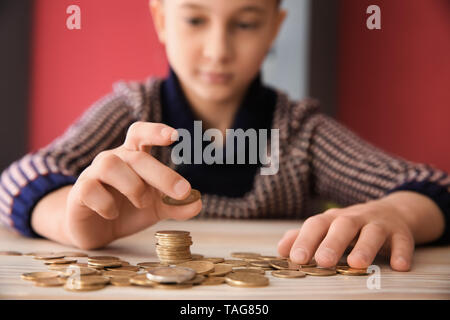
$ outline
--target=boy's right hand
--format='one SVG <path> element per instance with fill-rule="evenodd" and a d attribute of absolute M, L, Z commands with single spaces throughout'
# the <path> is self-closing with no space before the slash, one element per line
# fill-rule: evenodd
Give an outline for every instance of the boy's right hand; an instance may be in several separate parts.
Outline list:
<path fill-rule="evenodd" d="M 169 218 L 180 220 L 186 220 L 198 214 L 202 207 L 201 199 L 193 203 L 181 206 L 170 206 L 163 203 L 162 198 L 163 194 L 179 200 L 186 198 L 189 194 L 191 189 L 189 182 L 176 172 L 163 164 L 148 153 L 152 146 L 167 146 L 176 140 L 177 131 L 165 124 L 145 122 L 136 122 L 129 127 L 124 144 L 114 149 L 101 152 L 95 158 L 91 164 L 82 172 L 68 195 L 63 227 L 69 238 L 75 246 L 85 249 L 89 249 L 101 247 L 116 239 L 135 233 L 152 225 L 161 220 Z"/>

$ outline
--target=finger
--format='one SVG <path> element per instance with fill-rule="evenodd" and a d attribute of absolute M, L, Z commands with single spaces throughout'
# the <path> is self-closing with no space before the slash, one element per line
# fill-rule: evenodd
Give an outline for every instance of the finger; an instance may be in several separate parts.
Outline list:
<path fill-rule="evenodd" d="M 112 220 L 117 218 L 119 214 L 114 198 L 112 196 L 100 182 L 94 179 L 86 179 L 74 185 L 78 188 L 77 192 L 78 196 L 78 205 L 86 207 L 98 214 L 102 217 L 108 220 Z"/>
<path fill-rule="evenodd" d="M 277 244 L 278 252 L 282 257 L 288 257 L 292 246 L 299 233 L 300 229 L 294 229 L 286 231 L 279 243 Z"/>
<path fill-rule="evenodd" d="M 131 203 L 137 208 L 143 208 L 145 203 L 143 198 L 147 189 L 146 184 L 121 158 L 110 152 L 108 155 L 102 157 L 99 161 L 93 162 L 92 166 L 89 168 L 87 176 L 93 179 L 97 179 L 101 182 L 114 188 L 130 200 Z"/>
<path fill-rule="evenodd" d="M 308 263 L 311 259 L 318 246 L 326 234 L 328 229 L 331 222 L 331 217 L 328 217 L 323 214 L 319 214 L 314 216 L 307 219 L 301 227 L 299 234 L 292 246 L 290 253 L 290 257 L 292 261 L 299 264 L 303 264 Z"/>
<path fill-rule="evenodd" d="M 394 270 L 401 271 L 407 271 L 410 269 L 413 255 L 414 247 L 414 242 L 413 238 L 410 234 L 404 233 L 393 233 L 391 240 L 391 257 L 390 262 L 391 266 Z"/>
<path fill-rule="evenodd" d="M 161 123 L 157 123 L 147 122 L 138 121 L 130 125 L 127 132 L 124 144 L 123 145 L 125 149 L 132 151 L 143 151 L 148 152 L 151 150 L 151 146 L 157 145 L 160 146 L 166 146 L 171 144 L 176 141 L 178 136 L 177 131 L 173 128 L 167 125 Z"/>
<path fill-rule="evenodd" d="M 159 204 L 159 211 L 158 209 L 159 215 L 160 220 L 168 219 L 172 219 L 182 221 L 189 219 L 199 214 L 202 208 L 202 203 L 201 198 L 195 202 L 180 206 L 174 206 L 165 204 L 161 201 Z"/>
<path fill-rule="evenodd" d="M 335 266 L 345 250 L 358 233 L 362 225 L 362 221 L 356 217 L 346 216 L 339 216 L 334 219 L 330 226 L 329 231 L 320 245 L 315 254 L 315 260 L 320 266 L 327 267 Z"/>
<path fill-rule="evenodd" d="M 168 195 L 173 198 L 180 200 L 186 198 L 191 189 L 190 183 L 178 173 L 162 163 L 149 154 L 144 152 L 136 151 L 129 151 L 121 148 L 114 153 L 124 161 L 148 184 Z"/>
<path fill-rule="evenodd" d="M 367 268 L 373 261 L 385 242 L 387 238 L 387 233 L 386 229 L 379 225 L 373 223 L 369 223 L 362 228 L 358 239 L 353 249 L 347 258 L 348 263 L 351 267 L 356 268 Z"/>

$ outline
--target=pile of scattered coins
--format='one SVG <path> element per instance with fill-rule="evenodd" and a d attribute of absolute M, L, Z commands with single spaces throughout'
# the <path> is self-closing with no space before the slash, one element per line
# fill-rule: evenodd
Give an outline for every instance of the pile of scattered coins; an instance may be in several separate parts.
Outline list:
<path fill-rule="evenodd" d="M 32 281 L 36 286 L 49 287 L 63 286 L 67 291 L 89 291 L 101 289 L 108 285 L 119 286 L 138 286 L 159 289 L 180 289 L 191 288 L 197 285 L 219 285 L 224 283 L 236 287 L 263 287 L 269 285 L 269 277 L 265 276 L 266 271 L 271 271 L 272 276 L 280 278 L 301 278 L 307 276 L 330 276 L 338 274 L 353 275 L 359 276 L 368 274 L 366 269 L 355 269 L 343 264 L 339 264 L 334 268 L 325 268 L 317 267 L 314 261 L 305 265 L 298 265 L 286 258 L 271 256 L 264 256 L 256 253 L 242 252 L 231 253 L 232 260 L 216 257 L 205 257 L 199 254 L 180 255 L 175 254 L 174 256 L 162 254 L 167 252 L 157 247 L 160 262 L 143 262 L 133 265 L 114 256 L 89 256 L 85 253 L 75 252 L 63 252 L 59 253 L 39 252 L 26 254 L 42 261 L 48 267 L 49 271 L 23 273 L 22 279 Z M 192 242 L 187 231 L 158 231 L 155 235 L 160 246 L 170 247 L 179 245 L 188 251 Z M 22 255 L 18 252 L 3 251 L 0 255 Z M 76 258 L 87 259 L 87 263 L 78 262 Z M 175 241 L 179 236 L 180 240 Z"/>

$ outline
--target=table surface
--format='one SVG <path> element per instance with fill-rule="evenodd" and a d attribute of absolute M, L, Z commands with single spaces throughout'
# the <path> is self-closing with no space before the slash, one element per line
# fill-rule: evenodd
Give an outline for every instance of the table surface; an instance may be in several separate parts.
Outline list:
<path fill-rule="evenodd" d="M 257 300 L 274 299 L 278 300 L 309 299 L 450 299 L 450 247 L 416 247 L 413 266 L 410 272 L 397 272 L 390 269 L 388 259 L 378 256 L 373 264 L 380 267 L 380 289 L 370 289 L 367 283 L 370 276 L 350 276 L 338 275 L 326 277 L 307 276 L 299 279 L 283 279 L 273 277 L 269 272 L 265 272 L 270 280 L 269 286 L 261 288 L 237 288 L 224 284 L 217 286 L 196 286 L 191 289 L 177 290 L 166 290 L 131 286 L 127 287 L 106 286 L 103 290 L 87 292 L 68 292 L 61 287 L 51 288 L 36 287 L 30 282 L 21 279 L 21 273 L 47 270 L 42 261 L 36 260 L 29 256 L 0 256 L 0 299 L 169 299 L 208 300 L 219 299 L 224 300 L 247 299 Z M 266 255 L 277 255 L 276 246 L 284 231 L 301 226 L 299 221 L 257 220 L 191 220 L 187 221 L 164 221 L 141 232 L 114 242 L 102 250 L 84 251 L 90 255 L 114 255 L 133 264 L 145 261 L 158 261 L 155 251 L 155 231 L 169 229 L 190 231 L 193 241 L 190 252 L 202 254 L 206 257 L 216 257 L 231 258 L 231 252 L 254 252 Z M 17 251 L 24 253 L 39 251 L 82 251 L 43 239 L 31 239 L 22 237 L 0 227 L 0 250 Z M 79 262 L 84 262 L 83 258 L 79 258 Z"/>

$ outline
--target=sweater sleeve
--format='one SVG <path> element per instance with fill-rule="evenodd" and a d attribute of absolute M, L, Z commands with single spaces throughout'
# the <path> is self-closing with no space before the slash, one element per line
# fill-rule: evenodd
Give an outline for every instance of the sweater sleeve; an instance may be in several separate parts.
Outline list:
<path fill-rule="evenodd" d="M 131 83 L 120 81 L 113 84 L 113 91 L 100 99 L 89 108 L 59 137 L 46 146 L 35 152 L 31 152 L 9 165 L 2 173 L 0 177 L 0 222 L 25 236 L 32 237 L 39 237 L 31 227 L 31 214 L 35 206 L 43 197 L 51 192 L 64 186 L 74 184 L 81 173 L 101 151 L 114 148 L 122 144 L 129 126 L 137 120 L 143 101 L 143 86 L 137 82 Z"/>
<path fill-rule="evenodd" d="M 429 165 L 411 162 L 385 152 L 363 140 L 356 134 L 333 119 L 319 112 L 317 106 L 309 108 L 303 124 L 303 144 L 299 146 L 308 156 L 310 171 L 310 189 L 313 194 L 333 201 L 341 205 L 346 206 L 382 197 L 395 191 L 404 190 L 414 191 L 427 196 L 434 201 L 441 210 L 446 221 L 444 234 L 432 244 L 450 244 L 450 176 L 445 172 Z"/>

